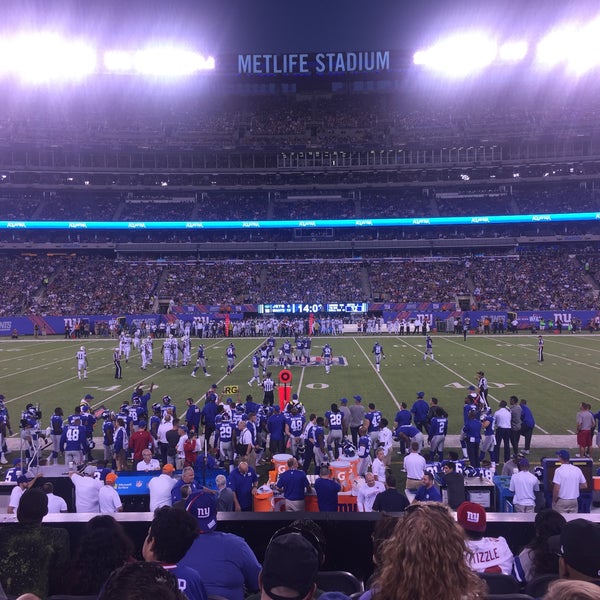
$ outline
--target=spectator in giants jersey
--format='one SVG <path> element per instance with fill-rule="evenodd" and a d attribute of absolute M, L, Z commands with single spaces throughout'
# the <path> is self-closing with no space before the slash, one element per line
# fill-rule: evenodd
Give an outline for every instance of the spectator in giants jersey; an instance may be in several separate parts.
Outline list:
<path fill-rule="evenodd" d="M 468 561 L 472 569 L 478 573 L 499 573 L 510 575 L 512 570 L 514 561 L 512 553 L 504 537 L 485 537 L 486 523 L 486 513 L 484 508 L 479 504 L 471 502 L 464 502 L 457 508 L 457 521 L 465 531 L 467 538 L 467 545 L 472 554 Z"/>

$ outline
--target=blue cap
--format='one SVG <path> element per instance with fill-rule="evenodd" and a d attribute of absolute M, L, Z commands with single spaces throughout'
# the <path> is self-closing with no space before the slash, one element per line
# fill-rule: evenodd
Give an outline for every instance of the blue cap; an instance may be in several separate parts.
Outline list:
<path fill-rule="evenodd" d="M 21 459 L 19 458 L 15 458 L 13 461 L 13 466 L 15 466 L 21 463 Z"/>
<path fill-rule="evenodd" d="M 188 432 L 188 428 L 184 425 L 179 425 L 178 428 L 187 433 Z"/>
<path fill-rule="evenodd" d="M 138 422 L 138 426 L 144 428 L 142 427 L 146 427 L 147 424 L 145 420 L 141 420 Z"/>
<path fill-rule="evenodd" d="M 217 526 L 216 494 L 200 491 L 190 496 L 186 505 L 186 511 L 196 518 L 200 532 L 207 532 L 212 531 Z"/>
<path fill-rule="evenodd" d="M 423 398 L 425 394 L 424 393 L 423 391 L 419 391 L 418 393 L 417 391 L 417 397 L 419 398 Z"/>
<path fill-rule="evenodd" d="M 473 385 L 471 385 L 468 387 L 469 391 L 475 391 L 477 388 Z"/>
<path fill-rule="evenodd" d="M 18 477 L 16 481 L 17 484 L 27 483 L 31 480 L 24 475 L 22 475 Z"/>
<path fill-rule="evenodd" d="M 348 402 L 347 398 L 342 398 L 340 402 L 342 403 L 340 404 L 347 404 Z"/>
<path fill-rule="evenodd" d="M 90 394 L 86 394 L 84 398 L 84 399 L 88 400 L 90 399 L 94 399 L 94 397 Z"/>
<path fill-rule="evenodd" d="M 293 393 L 292 395 L 292 399 L 298 399 L 298 395 L 297 393 Z"/>
<path fill-rule="evenodd" d="M 556 455 L 562 459 L 563 460 L 568 460 L 570 459 L 570 455 L 568 451 L 564 449 L 557 451 Z"/>
<path fill-rule="evenodd" d="M 362 397 L 360 395 L 356 395 L 352 397 L 354 398 L 354 399 L 359 402 L 362 402 Z"/>

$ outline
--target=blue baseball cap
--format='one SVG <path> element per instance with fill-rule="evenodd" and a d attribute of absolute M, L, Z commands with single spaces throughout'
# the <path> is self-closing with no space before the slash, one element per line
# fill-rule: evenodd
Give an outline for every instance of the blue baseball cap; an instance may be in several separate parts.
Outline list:
<path fill-rule="evenodd" d="M 419 398 L 423 398 L 425 394 L 424 393 L 423 391 L 419 391 L 418 393 L 417 391 L 417 397 Z"/>
<path fill-rule="evenodd" d="M 21 464 L 21 462 L 22 462 L 20 458 L 16 458 L 14 459 L 12 464 L 15 466 L 19 464 Z"/>
<path fill-rule="evenodd" d="M 186 504 L 186 511 L 197 519 L 199 531 L 204 533 L 212 531 L 217 525 L 216 495 L 208 492 L 200 491 L 190 496 Z"/>
<path fill-rule="evenodd" d="M 570 459 L 570 455 L 568 451 L 564 449 L 557 451 L 556 455 L 563 460 L 568 460 Z"/>
<path fill-rule="evenodd" d="M 84 398 L 84 399 L 88 400 L 93 399 L 95 398 L 90 394 L 86 394 Z"/>
<path fill-rule="evenodd" d="M 362 402 L 362 397 L 360 395 L 356 395 L 352 397 L 354 398 L 354 399 L 359 402 Z"/>
<path fill-rule="evenodd" d="M 142 428 L 145 427 L 146 427 L 147 424 L 145 420 L 141 420 L 138 422 L 138 426 Z"/>
<path fill-rule="evenodd" d="M 347 398 L 342 398 L 340 402 L 342 403 L 340 404 L 347 404 L 348 402 Z"/>

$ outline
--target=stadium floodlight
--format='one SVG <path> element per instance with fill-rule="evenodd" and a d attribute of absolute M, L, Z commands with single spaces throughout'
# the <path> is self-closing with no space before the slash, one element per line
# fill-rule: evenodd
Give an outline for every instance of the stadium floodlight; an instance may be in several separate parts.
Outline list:
<path fill-rule="evenodd" d="M 559 64 L 567 61 L 570 50 L 578 44 L 578 37 L 580 34 L 577 28 L 571 24 L 552 31 L 539 41 L 537 46 L 536 59 L 539 64 L 545 67 L 552 68 Z"/>
<path fill-rule="evenodd" d="M 95 50 L 82 41 L 75 40 L 71 41 L 64 39 L 57 34 L 41 32 L 30 34 L 20 34 L 6 42 L 5 50 L 9 51 L 10 63 L 6 70 L 15 74 L 24 82 L 37 83 L 60 80 L 74 80 L 81 79 L 93 73 L 96 68 L 96 54 Z"/>
<path fill-rule="evenodd" d="M 482 32 L 465 32 L 456 34 L 440 41 L 427 49 L 416 52 L 413 57 L 413 63 L 439 72 L 450 77 L 460 77 L 472 75 L 493 63 L 498 53 L 498 46 L 490 37 Z"/>
<path fill-rule="evenodd" d="M 132 52 L 121 51 L 108 51 L 104 53 L 104 69 L 109 72 L 125 73 L 133 71 L 134 59 Z"/>
<path fill-rule="evenodd" d="M 597 18 L 580 29 L 574 45 L 570 49 L 567 59 L 567 70 L 576 75 L 582 75 L 588 71 L 599 66 L 600 62 L 600 18 Z"/>
<path fill-rule="evenodd" d="M 520 62 L 527 56 L 528 50 L 528 45 L 526 41 L 508 41 L 501 45 L 498 52 L 499 58 L 502 62 L 513 63 Z"/>
<path fill-rule="evenodd" d="M 165 47 L 137 51 L 134 56 L 134 68 L 139 74 L 162 76 L 172 76 L 176 77 L 190 75 L 197 72 L 214 69 L 215 64 L 213 57 L 206 57 L 196 52 L 188 50 L 169 47 Z"/>

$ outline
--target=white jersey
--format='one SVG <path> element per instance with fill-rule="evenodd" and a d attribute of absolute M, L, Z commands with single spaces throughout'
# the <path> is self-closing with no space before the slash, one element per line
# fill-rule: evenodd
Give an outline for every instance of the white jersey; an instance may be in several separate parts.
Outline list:
<path fill-rule="evenodd" d="M 470 562 L 470 566 L 475 572 L 482 573 L 484 572 L 499 573 L 510 575 L 513 567 L 514 557 L 504 537 L 493 538 L 491 537 L 484 537 L 479 540 L 467 540 L 467 544 L 469 548 L 473 553 L 473 557 Z"/>

